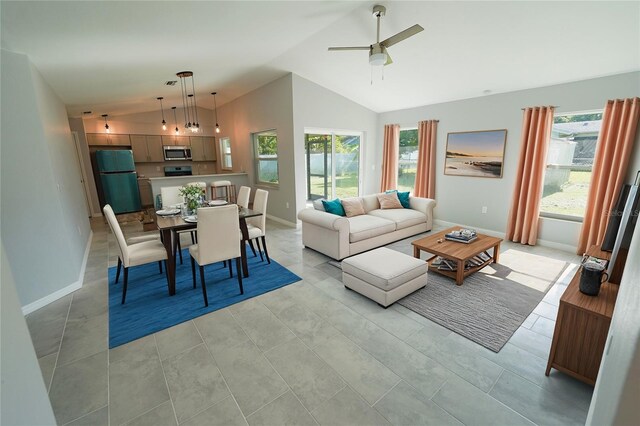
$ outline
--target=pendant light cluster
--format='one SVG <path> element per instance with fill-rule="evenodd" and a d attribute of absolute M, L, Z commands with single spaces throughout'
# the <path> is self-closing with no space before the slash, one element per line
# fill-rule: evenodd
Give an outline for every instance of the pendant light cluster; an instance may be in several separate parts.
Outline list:
<path fill-rule="evenodd" d="M 196 133 L 200 131 L 195 91 L 194 77 L 192 71 L 181 71 L 176 74 L 180 79 L 182 104 L 184 115 L 184 130 Z M 215 133 L 220 133 L 220 127 L 217 118 L 217 109 L 216 96 L 217 92 L 212 92 L 214 99 Z M 163 96 L 155 98 L 160 102 L 162 118 L 162 129 L 167 130 L 166 122 L 164 114 L 163 103 Z M 179 128 L 177 122 L 176 106 L 170 107 L 173 111 L 175 127 L 175 133 L 179 135 Z M 107 131 L 109 132 L 106 122 L 106 116 L 104 114 Z"/>
<path fill-rule="evenodd" d="M 180 80 L 182 95 L 183 108 L 185 119 L 185 129 L 195 133 L 199 132 L 200 129 L 197 110 L 197 106 L 195 94 L 195 87 L 193 73 L 192 71 L 183 71 L 176 73 Z M 189 94 L 189 78 L 191 85 L 191 94 Z"/>

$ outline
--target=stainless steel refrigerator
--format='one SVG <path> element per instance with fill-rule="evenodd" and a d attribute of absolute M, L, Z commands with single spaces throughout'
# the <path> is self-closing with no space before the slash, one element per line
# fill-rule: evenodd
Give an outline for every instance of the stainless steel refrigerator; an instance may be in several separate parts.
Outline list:
<path fill-rule="evenodd" d="M 96 153 L 96 159 L 105 200 L 106 203 L 110 205 L 116 214 L 123 213 L 140 211 L 141 207 L 137 177 L 133 155 L 131 150 L 98 150 Z"/>

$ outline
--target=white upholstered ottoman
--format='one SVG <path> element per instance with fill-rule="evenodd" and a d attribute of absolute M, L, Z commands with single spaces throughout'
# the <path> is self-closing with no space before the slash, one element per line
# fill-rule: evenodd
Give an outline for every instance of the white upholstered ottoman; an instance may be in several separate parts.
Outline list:
<path fill-rule="evenodd" d="M 344 259 L 342 263 L 342 271 L 343 283 L 346 287 L 359 293 L 375 301 L 385 308 L 405 296 L 425 286 L 427 282 L 428 265 L 425 261 L 387 248 L 379 248 L 374 250 Z"/>

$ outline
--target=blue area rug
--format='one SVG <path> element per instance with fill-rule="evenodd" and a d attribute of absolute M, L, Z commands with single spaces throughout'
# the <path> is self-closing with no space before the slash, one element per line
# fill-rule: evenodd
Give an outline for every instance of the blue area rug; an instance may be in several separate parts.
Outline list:
<path fill-rule="evenodd" d="M 121 270 L 119 282 L 115 285 L 116 266 L 108 269 L 109 289 L 109 347 L 113 348 L 192 319 L 299 281 L 299 277 L 272 259 L 270 264 L 248 253 L 249 277 L 243 279 L 244 294 L 240 294 L 236 273 L 235 261 L 233 261 L 234 278 L 229 278 L 228 268 L 224 268 L 221 262 L 205 266 L 205 280 L 207 287 L 209 306 L 205 308 L 197 263 L 196 266 L 197 287 L 193 290 L 189 250 L 183 249 L 184 264 L 180 266 L 179 259 L 176 266 L 176 294 L 169 297 L 165 272 L 160 274 L 157 262 L 130 268 L 126 304 L 121 305 L 123 274 Z"/>

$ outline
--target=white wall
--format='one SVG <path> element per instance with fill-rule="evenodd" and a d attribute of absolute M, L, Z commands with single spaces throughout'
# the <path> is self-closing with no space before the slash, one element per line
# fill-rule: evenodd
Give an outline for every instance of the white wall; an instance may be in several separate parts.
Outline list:
<path fill-rule="evenodd" d="M 2 408 L 0 416 L 0 424 L 7 425 L 55 425 L 56 422 L 43 379 L 41 371 L 24 317 L 20 309 L 20 305 L 17 295 L 11 267 L 5 254 L 4 241 L 0 245 L 1 267 L 0 301 L 1 305 L 0 311 L 1 337 L 0 346 L 2 350 L 0 357 L 0 404 Z"/>
<path fill-rule="evenodd" d="M 378 191 L 379 181 L 375 177 L 377 150 L 377 113 L 366 108 L 342 96 L 293 73 L 293 106 L 296 190 L 296 212 L 304 208 L 307 196 L 306 175 L 305 143 L 304 132 L 305 128 L 313 128 L 358 131 L 363 132 L 360 161 L 363 165 L 362 188 L 362 194 L 369 194 Z"/>
<path fill-rule="evenodd" d="M 609 332 L 607 343 L 605 347 L 586 424 L 591 425 L 629 425 L 638 424 L 640 395 L 640 312 L 638 308 L 640 304 L 640 265 L 640 224 L 635 229 L 627 262 L 624 271 Z"/>
<path fill-rule="evenodd" d="M 640 96 L 640 71 L 612 76 L 539 88 L 494 95 L 383 113 L 379 115 L 378 128 L 382 129 L 384 124 L 397 123 L 404 127 L 415 127 L 418 121 L 428 119 L 438 119 L 436 189 L 437 206 L 435 212 L 435 219 L 467 225 L 504 234 L 515 180 L 520 147 L 520 137 L 523 107 L 555 104 L 557 113 L 602 109 L 608 99 Z M 443 175 L 447 132 L 500 129 L 508 129 L 504 163 L 504 173 L 501 179 L 463 177 Z M 542 219 L 539 238 L 545 243 L 569 250 L 576 247 L 580 228 L 579 223 L 551 219 Z M 636 139 L 636 146 L 629 168 L 629 176 L 635 175 L 640 166 L 640 144 Z M 377 147 L 377 164 L 381 163 L 383 134 L 379 132 Z M 488 206 L 488 214 L 481 214 L 482 206 Z M 380 181 L 379 168 L 374 179 Z"/>
<path fill-rule="evenodd" d="M 259 187 L 255 182 L 255 171 L 252 141 L 251 135 L 257 132 L 276 129 L 278 138 L 278 149 L 279 187 L 260 187 L 269 192 L 268 207 L 268 214 L 294 224 L 296 220 L 295 197 L 295 174 L 293 132 L 292 87 L 292 75 L 289 74 L 238 98 L 218 108 L 218 116 L 221 132 L 218 137 L 230 137 L 232 148 L 233 172 L 247 172 L 252 186 Z"/>
<path fill-rule="evenodd" d="M 13 53 L 2 49 L 1 54 L 2 67 L 1 84 L 2 98 L 1 156 L 0 165 L 2 218 L 1 231 L 8 261 L 12 269 L 20 302 L 24 306 L 59 296 L 81 286 L 85 255 L 90 239 L 90 228 L 75 145 L 71 135 L 65 107 L 25 55 Z"/>

